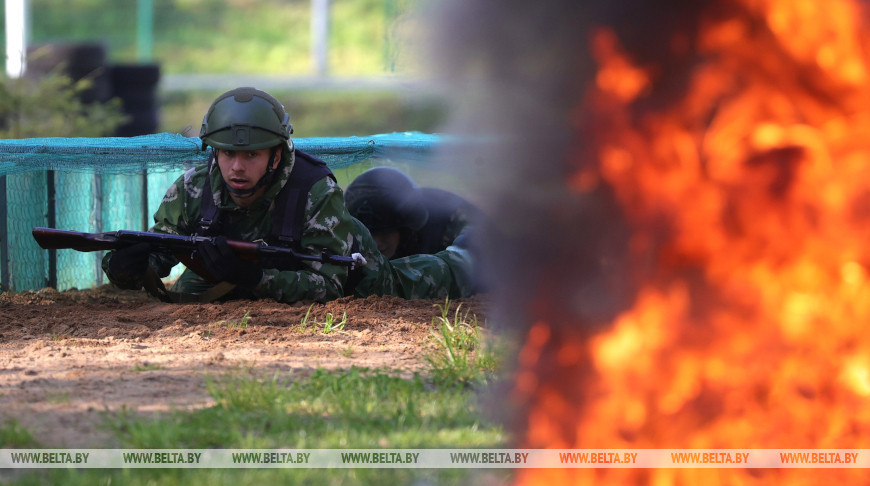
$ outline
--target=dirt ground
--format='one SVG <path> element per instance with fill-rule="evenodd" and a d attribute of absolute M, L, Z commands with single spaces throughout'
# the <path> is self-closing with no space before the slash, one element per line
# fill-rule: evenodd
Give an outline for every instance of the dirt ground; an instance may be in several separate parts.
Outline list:
<path fill-rule="evenodd" d="M 42 445 L 57 447 L 110 447 L 116 445 L 101 426 L 103 413 L 124 407 L 145 414 L 209 406 L 213 402 L 204 389 L 204 378 L 243 368 L 284 376 L 308 373 L 317 368 L 331 369 L 357 367 L 384 368 L 410 374 L 426 367 L 424 356 L 433 317 L 440 316 L 439 301 L 410 301 L 389 297 L 359 299 L 347 298 L 311 307 L 307 331 L 299 330 L 311 303 L 288 305 L 270 301 L 237 301 L 219 304 L 166 304 L 151 298 L 145 293 L 120 291 L 105 287 L 91 290 L 58 292 L 51 289 L 0 294 L 0 423 L 13 418 L 30 431 Z M 451 302 L 453 310 L 459 303 L 483 322 L 486 312 L 480 298 Z M 327 312 L 340 321 L 345 311 L 348 317 L 343 330 L 323 333 Z"/>

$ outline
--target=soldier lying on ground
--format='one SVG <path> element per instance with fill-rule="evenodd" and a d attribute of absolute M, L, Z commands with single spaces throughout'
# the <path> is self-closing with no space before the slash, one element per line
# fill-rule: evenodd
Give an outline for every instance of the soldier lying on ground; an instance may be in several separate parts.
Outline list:
<path fill-rule="evenodd" d="M 405 257 L 417 254 L 433 254 L 446 249 L 469 225 L 482 219 L 480 211 L 471 203 L 454 193 L 438 188 L 420 187 L 405 173 L 393 167 L 377 167 L 365 171 L 350 183 L 345 192 L 345 200 L 350 214 L 359 220 L 368 228 L 382 253 L 390 259 Z"/>
<path fill-rule="evenodd" d="M 354 217 L 354 235 L 360 243 L 360 251 L 367 260 L 363 277 L 354 287 L 354 295 L 361 297 L 372 295 L 391 295 L 409 299 L 426 298 L 467 297 L 477 292 L 472 284 L 475 280 L 473 276 L 472 259 L 468 250 L 460 244 L 451 246 L 433 254 L 420 254 L 389 260 L 380 252 L 374 239 L 367 228 Z"/>
<path fill-rule="evenodd" d="M 485 224 L 483 213 L 468 201 L 456 194 L 439 188 L 420 187 L 405 173 L 393 167 L 376 167 L 363 172 L 350 184 L 345 192 L 345 200 L 350 213 L 367 227 L 381 252 L 399 268 L 406 268 L 412 272 L 415 267 L 428 266 L 431 262 L 421 256 L 428 254 L 438 255 L 451 263 L 453 270 L 453 280 L 459 294 L 468 296 L 486 286 L 484 277 L 472 269 L 472 264 L 479 266 L 481 258 L 479 244 L 474 236 L 478 226 Z M 426 273 L 434 274 L 436 270 L 426 270 Z"/>

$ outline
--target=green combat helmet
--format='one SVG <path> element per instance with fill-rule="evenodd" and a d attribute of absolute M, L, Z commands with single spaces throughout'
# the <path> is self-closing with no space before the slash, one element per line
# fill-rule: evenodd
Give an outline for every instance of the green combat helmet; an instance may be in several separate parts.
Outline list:
<path fill-rule="evenodd" d="M 270 161 L 281 144 L 286 144 L 283 158 L 288 161 L 294 149 L 290 135 L 293 131 L 289 116 L 279 101 L 264 91 L 249 87 L 241 87 L 229 91 L 217 97 L 204 117 L 200 133 L 203 151 L 210 145 L 216 152 L 220 150 L 255 150 L 273 148 Z M 251 194 L 270 181 L 274 172 L 270 163 L 267 171 L 254 187 L 246 190 L 238 190 L 228 187 L 229 191 L 240 196 L 245 196 Z"/>
<path fill-rule="evenodd" d="M 215 99 L 204 118 L 200 133 L 204 148 L 210 146 L 216 149 L 239 150 L 247 149 L 252 150 L 268 148 L 290 140 L 289 135 L 293 133 L 292 126 L 289 122 L 290 118 L 278 100 L 263 91 L 248 87 L 242 87 L 226 92 Z"/>

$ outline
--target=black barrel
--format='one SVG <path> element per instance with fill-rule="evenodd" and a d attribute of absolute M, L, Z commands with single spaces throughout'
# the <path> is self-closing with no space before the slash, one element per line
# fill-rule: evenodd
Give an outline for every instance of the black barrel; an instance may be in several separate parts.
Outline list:
<path fill-rule="evenodd" d="M 160 70 L 158 64 L 116 64 L 109 66 L 108 70 L 112 88 L 112 96 L 121 99 L 123 112 L 130 118 L 128 122 L 120 126 L 116 132 L 116 136 L 135 136 L 156 133 L 159 125 L 159 102 L 157 89 L 160 77 Z"/>

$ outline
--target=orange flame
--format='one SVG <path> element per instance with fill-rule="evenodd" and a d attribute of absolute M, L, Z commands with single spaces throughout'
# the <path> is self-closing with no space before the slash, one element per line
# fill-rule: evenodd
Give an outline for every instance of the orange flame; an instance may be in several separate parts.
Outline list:
<path fill-rule="evenodd" d="M 704 17 L 695 40 L 676 36 L 669 44 L 673 54 L 694 49 L 695 61 L 685 72 L 673 73 L 634 61 L 611 28 L 603 27 L 594 33 L 590 48 L 599 68 L 583 105 L 578 110 L 579 130 L 595 144 L 591 159 L 579 156 L 567 185 L 578 194 L 589 194 L 602 184 L 611 187 L 633 231 L 626 257 L 651 262 L 637 274 L 644 280 L 631 308 L 622 312 L 607 330 L 597 334 L 557 324 L 553 315 L 533 326 L 521 354 L 515 396 L 529 411 L 522 447 L 543 448 L 870 448 L 870 337 L 863 325 L 870 321 L 870 100 L 867 15 L 854 0 L 736 0 L 728 14 Z M 517 484 L 579 484 L 594 480 L 664 484 L 803 483 L 823 477 L 806 470 L 661 470 L 531 470 L 518 473 Z M 865 475 L 857 470 L 826 470 L 824 476 L 855 481 Z M 545 310 L 550 293 L 540 290 L 536 303 Z"/>

